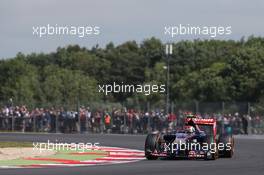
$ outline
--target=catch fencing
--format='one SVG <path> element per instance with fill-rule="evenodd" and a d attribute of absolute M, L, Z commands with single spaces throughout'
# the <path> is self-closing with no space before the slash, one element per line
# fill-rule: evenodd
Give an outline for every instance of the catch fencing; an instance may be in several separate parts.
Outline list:
<path fill-rule="evenodd" d="M 104 104 L 94 103 L 89 105 L 83 106 L 80 105 L 74 109 L 75 108 L 36 108 L 28 109 L 23 106 L 15 106 L 3 107 L 0 116 L 0 131 L 17 132 L 39 132 L 62 133 L 108 133 L 131 134 L 143 134 L 158 130 L 164 132 L 171 130 L 183 128 L 184 114 L 186 111 L 190 111 L 204 118 L 214 117 L 218 122 L 219 125 L 230 125 L 233 129 L 233 134 L 264 134 L 264 121 L 260 111 L 257 111 L 255 105 L 251 103 L 232 103 L 228 102 L 210 103 L 203 103 L 195 101 L 188 102 L 175 102 L 170 104 L 170 114 L 164 114 L 164 108 L 158 108 L 157 105 L 152 105 L 149 103 L 143 105 L 123 107 L 126 104 Z"/>

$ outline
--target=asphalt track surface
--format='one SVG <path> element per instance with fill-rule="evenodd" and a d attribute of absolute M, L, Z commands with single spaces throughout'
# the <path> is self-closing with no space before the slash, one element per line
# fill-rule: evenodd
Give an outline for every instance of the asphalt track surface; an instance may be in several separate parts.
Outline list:
<path fill-rule="evenodd" d="M 73 174 L 80 175 L 154 175 L 164 175 L 162 174 L 171 175 L 179 174 L 196 175 L 230 175 L 259 175 L 264 173 L 264 139 L 249 139 L 244 137 L 235 139 L 235 153 L 234 157 L 230 159 L 226 158 L 222 158 L 215 161 L 193 160 L 159 160 L 151 161 L 145 160 L 137 162 L 125 164 L 105 165 L 82 167 L 45 168 L 33 169 L 28 168 L 24 169 L 0 169 L 0 174 L 4 175 L 69 175 Z M 53 142 L 57 141 L 62 142 L 80 142 L 84 143 L 91 142 L 93 143 L 98 142 L 102 145 L 107 146 L 113 146 L 144 150 L 144 144 L 145 136 L 139 135 L 112 135 L 90 134 L 26 134 L 0 133 L 0 141 L 23 141 L 46 142 L 48 141 Z"/>

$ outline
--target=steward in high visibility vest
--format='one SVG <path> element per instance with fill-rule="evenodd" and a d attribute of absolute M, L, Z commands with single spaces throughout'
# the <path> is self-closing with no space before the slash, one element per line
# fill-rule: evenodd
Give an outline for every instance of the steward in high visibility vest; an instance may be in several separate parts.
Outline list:
<path fill-rule="evenodd" d="M 111 123 L 111 119 L 110 115 L 106 114 L 108 115 L 105 115 L 105 124 L 110 124 Z"/>
<path fill-rule="evenodd" d="M 106 129 L 110 129 L 111 122 L 111 118 L 109 114 L 106 114 L 104 118 L 104 121 Z"/>

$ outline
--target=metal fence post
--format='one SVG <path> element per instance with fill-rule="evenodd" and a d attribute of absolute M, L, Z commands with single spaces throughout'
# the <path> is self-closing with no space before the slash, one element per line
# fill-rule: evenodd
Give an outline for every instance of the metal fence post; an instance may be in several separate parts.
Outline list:
<path fill-rule="evenodd" d="M 43 132 L 44 130 L 44 119 L 42 115 L 41 118 L 41 127 L 40 132 Z"/>
<path fill-rule="evenodd" d="M 103 134 L 104 132 L 104 114 L 105 113 L 101 114 L 100 123 L 100 133 Z"/>
<path fill-rule="evenodd" d="M 195 113 L 197 114 L 199 111 L 199 102 L 195 100 Z"/>
<path fill-rule="evenodd" d="M 59 129 L 58 130 L 59 126 L 59 117 L 56 113 L 55 122 L 55 132 L 58 133 Z"/>
<path fill-rule="evenodd" d="M 175 113 L 174 112 L 174 102 L 171 102 L 171 114 Z"/>
<path fill-rule="evenodd" d="M 89 122 L 88 115 L 87 117 L 85 113 L 85 132 L 88 133 L 89 131 Z"/>
<path fill-rule="evenodd" d="M 81 126 L 82 128 L 81 123 L 80 113 L 79 111 L 77 116 L 78 118 L 78 132 L 81 133 L 82 133 L 82 129 Z"/>
<path fill-rule="evenodd" d="M 176 116 L 176 117 L 176 118 L 173 122 L 173 129 L 175 130 L 177 126 L 177 121 L 178 115 L 177 117 L 176 115 L 177 111 L 175 109 L 175 105 L 173 101 L 172 104 L 171 114 Z"/>
<path fill-rule="evenodd" d="M 22 133 L 24 133 L 26 129 L 26 125 L 27 119 L 28 118 L 24 117 L 22 119 Z"/>
<path fill-rule="evenodd" d="M 148 132 L 149 134 L 152 130 L 150 122 L 151 122 L 150 108 L 150 104 L 151 103 L 147 102 L 147 113 L 149 114 L 148 117 L 148 123 L 147 128 L 148 126 Z"/>
<path fill-rule="evenodd" d="M 15 128 L 14 123 L 15 125 L 15 117 L 13 115 L 11 119 L 11 124 L 12 132 L 13 132 Z"/>
<path fill-rule="evenodd" d="M 250 112 L 251 105 L 249 101 L 247 104 L 247 110 L 248 118 L 247 116 L 248 124 L 248 134 L 252 134 L 252 124 L 249 119 L 251 116 L 250 117 L 251 113 L 251 110 Z"/>
<path fill-rule="evenodd" d="M 222 105 L 222 114 L 226 113 L 225 112 L 225 102 L 223 100 Z"/>
<path fill-rule="evenodd" d="M 251 106 L 250 102 L 248 102 L 247 105 L 247 112 L 250 117 L 251 111 L 250 110 Z"/>
<path fill-rule="evenodd" d="M 36 116 L 33 116 L 33 132 L 36 132 Z"/>

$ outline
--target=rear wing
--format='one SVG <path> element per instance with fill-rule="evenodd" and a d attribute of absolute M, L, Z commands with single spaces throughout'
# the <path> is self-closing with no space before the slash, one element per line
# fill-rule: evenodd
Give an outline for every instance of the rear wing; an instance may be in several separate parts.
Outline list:
<path fill-rule="evenodd" d="M 194 123 L 198 125 L 211 125 L 213 130 L 214 135 L 215 137 L 217 133 L 216 120 L 212 118 L 208 119 L 191 118 L 186 118 L 185 121 L 185 125 L 188 125 L 188 122 L 191 120 L 193 120 Z"/>
<path fill-rule="evenodd" d="M 216 124 L 216 120 L 212 118 L 208 119 L 204 119 L 192 118 L 186 118 L 185 120 L 185 124 L 186 124 L 191 120 L 193 120 L 195 124 L 199 124 L 198 125 L 200 124 L 209 125 L 215 125 Z"/>

